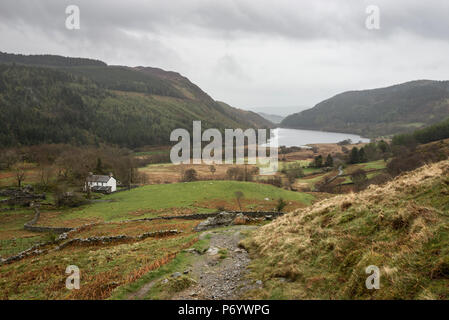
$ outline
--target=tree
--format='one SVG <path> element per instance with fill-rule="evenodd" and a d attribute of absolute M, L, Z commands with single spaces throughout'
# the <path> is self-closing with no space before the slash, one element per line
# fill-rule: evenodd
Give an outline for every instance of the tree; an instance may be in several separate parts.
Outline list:
<path fill-rule="evenodd" d="M 25 167 L 23 163 L 17 163 L 12 166 L 12 170 L 13 169 L 15 175 L 18 187 L 19 188 L 21 188 L 23 182 L 26 176 L 26 174 Z"/>
<path fill-rule="evenodd" d="M 365 151 L 366 150 L 362 147 L 359 151 L 359 163 L 364 163 L 368 161 Z"/>
<path fill-rule="evenodd" d="M 197 173 L 195 169 L 191 168 L 193 169 L 189 169 L 184 172 L 182 179 L 183 182 L 190 182 L 197 181 L 198 179 Z"/>
<path fill-rule="evenodd" d="M 101 158 L 97 158 L 97 162 L 95 170 L 95 173 L 100 175 L 104 174 L 104 171 L 102 162 Z"/>
<path fill-rule="evenodd" d="M 5 151 L 0 153 L 0 168 L 3 167 L 4 169 L 8 169 L 11 167 L 20 160 L 20 157 L 15 150 L 7 150 Z"/>
<path fill-rule="evenodd" d="M 386 153 L 389 149 L 389 145 L 383 140 L 379 141 L 377 145 L 379 149 L 380 149 L 382 153 Z"/>
<path fill-rule="evenodd" d="M 239 191 L 236 191 L 234 194 L 240 209 L 240 211 L 242 211 L 241 200 L 244 196 L 243 192 Z"/>
<path fill-rule="evenodd" d="M 359 162 L 359 151 L 357 147 L 353 147 L 351 151 L 350 156 L 349 162 L 352 164 L 360 163 Z"/>
<path fill-rule="evenodd" d="M 328 153 L 328 155 L 326 159 L 325 166 L 328 167 L 333 167 L 334 163 L 333 158 L 330 153 L 329 155 Z"/>
<path fill-rule="evenodd" d="M 314 167 L 317 168 L 321 168 L 323 165 L 323 159 L 322 155 L 321 155 L 314 157 Z"/>
<path fill-rule="evenodd" d="M 277 212 L 282 212 L 283 209 L 287 206 L 287 202 L 286 202 L 281 198 L 279 198 L 277 202 L 276 207 Z"/>
<path fill-rule="evenodd" d="M 54 169 L 50 166 L 41 166 L 40 169 L 40 182 L 42 186 L 42 187 L 46 188 L 49 184 L 54 172 Z"/>
<path fill-rule="evenodd" d="M 367 176 L 365 171 L 361 169 L 358 169 L 351 174 L 351 179 L 353 182 L 355 186 L 356 190 L 360 190 L 364 183 L 367 179 Z"/>
<path fill-rule="evenodd" d="M 288 183 L 287 188 L 288 186 L 291 190 L 292 188 L 292 186 L 296 180 L 296 174 L 292 171 L 288 171 L 287 174 L 287 179 Z"/>
<path fill-rule="evenodd" d="M 214 175 L 216 171 L 216 167 L 214 165 L 210 165 L 209 168 L 209 169 L 213 176 L 214 176 Z"/>

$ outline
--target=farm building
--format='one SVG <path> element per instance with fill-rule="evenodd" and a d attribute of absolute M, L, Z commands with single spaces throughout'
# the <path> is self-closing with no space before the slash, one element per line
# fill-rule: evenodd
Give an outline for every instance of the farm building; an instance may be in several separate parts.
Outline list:
<path fill-rule="evenodd" d="M 94 175 L 90 173 L 86 180 L 86 187 L 84 188 L 89 188 L 90 190 L 94 192 L 107 193 L 111 193 L 116 191 L 117 187 L 117 183 L 116 179 L 112 176 L 112 173 L 108 175 Z"/>

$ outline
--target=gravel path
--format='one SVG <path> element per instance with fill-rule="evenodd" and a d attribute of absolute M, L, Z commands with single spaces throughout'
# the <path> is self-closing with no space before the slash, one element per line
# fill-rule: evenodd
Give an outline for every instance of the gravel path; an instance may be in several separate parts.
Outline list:
<path fill-rule="evenodd" d="M 200 236 L 203 238 L 210 233 L 210 245 L 209 249 L 205 254 L 197 256 L 189 273 L 194 278 L 198 283 L 175 295 L 172 299 L 212 299 L 216 300 L 237 299 L 246 291 L 262 285 L 262 282 L 256 282 L 245 279 L 245 276 L 250 259 L 246 251 L 238 247 L 238 243 L 242 238 L 241 232 L 245 230 L 250 230 L 256 228 L 255 226 L 235 226 L 225 231 L 216 231 L 212 230 L 204 233 Z"/>

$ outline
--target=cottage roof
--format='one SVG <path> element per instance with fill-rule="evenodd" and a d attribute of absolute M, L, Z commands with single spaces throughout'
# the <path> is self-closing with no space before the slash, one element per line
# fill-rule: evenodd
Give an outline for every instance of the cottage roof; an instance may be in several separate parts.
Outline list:
<path fill-rule="evenodd" d="M 91 175 L 87 177 L 87 182 L 102 182 L 106 183 L 113 177 L 106 175 Z"/>

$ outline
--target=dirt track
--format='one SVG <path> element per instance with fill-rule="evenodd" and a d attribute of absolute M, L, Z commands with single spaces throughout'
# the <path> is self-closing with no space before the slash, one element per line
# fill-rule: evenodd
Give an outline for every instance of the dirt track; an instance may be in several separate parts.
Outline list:
<path fill-rule="evenodd" d="M 254 226 L 235 226 L 225 231 L 216 231 L 212 230 L 204 233 L 200 236 L 203 238 L 210 234 L 210 246 L 208 251 L 202 255 L 198 255 L 191 269 L 191 276 L 197 280 L 197 284 L 175 295 L 172 299 L 211 299 L 216 300 L 233 299 L 237 299 L 246 291 L 261 285 L 247 279 L 245 277 L 250 259 L 246 251 L 238 247 L 238 243 L 242 238 L 241 232 L 247 230 L 258 228 Z M 223 254 L 226 258 L 220 258 Z"/>

